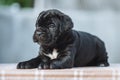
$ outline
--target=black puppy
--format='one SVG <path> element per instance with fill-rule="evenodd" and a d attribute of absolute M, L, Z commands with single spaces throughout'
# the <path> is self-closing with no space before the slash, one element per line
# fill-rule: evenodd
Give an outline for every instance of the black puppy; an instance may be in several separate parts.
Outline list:
<path fill-rule="evenodd" d="M 52 69 L 59 69 L 76 67 L 91 66 L 109 66 L 107 53 L 105 47 L 104 43 L 97 37 L 88 33 L 79 31 L 72 30 L 73 26 L 73 23 L 70 17 L 63 13 L 57 10 L 51 9 L 53 10 L 49 10 L 41 12 L 38 17 L 36 23 L 36 29 L 34 33 L 33 38 L 34 42 L 37 42 L 40 46 L 39 55 L 35 58 L 28 61 L 22 62 L 20 62 L 17 66 L 18 69 L 27 69 L 33 68 Z"/>

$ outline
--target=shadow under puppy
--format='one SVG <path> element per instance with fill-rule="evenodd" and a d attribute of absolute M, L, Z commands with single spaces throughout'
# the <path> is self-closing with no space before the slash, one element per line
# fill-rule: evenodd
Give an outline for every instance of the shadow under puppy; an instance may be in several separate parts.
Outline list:
<path fill-rule="evenodd" d="M 60 69 L 76 67 L 91 66 L 109 66 L 107 53 L 105 47 L 104 42 L 97 37 L 88 33 L 79 31 L 72 30 L 73 26 L 73 23 L 70 17 L 63 13 L 57 10 L 53 9 L 45 11 L 44 11 L 40 13 L 37 19 L 36 24 L 36 29 L 33 36 L 33 40 L 40 45 L 39 55 L 37 57 L 30 60 L 24 62 L 20 62 L 17 66 L 18 69 L 29 69 L 33 68 L 48 69 Z"/>

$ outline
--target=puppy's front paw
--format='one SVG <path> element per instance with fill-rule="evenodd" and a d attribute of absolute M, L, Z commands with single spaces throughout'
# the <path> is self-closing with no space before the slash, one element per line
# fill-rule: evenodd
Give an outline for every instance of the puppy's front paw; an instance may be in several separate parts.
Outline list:
<path fill-rule="evenodd" d="M 17 65 L 17 69 L 28 69 L 37 68 L 41 61 L 42 60 L 38 57 L 40 56 L 37 57 L 32 59 L 28 61 L 22 62 L 21 62 Z"/>
<path fill-rule="evenodd" d="M 59 68 L 57 64 L 56 60 L 52 60 L 52 61 L 41 62 L 38 67 L 38 69 L 58 69 Z"/>
<path fill-rule="evenodd" d="M 31 67 L 29 63 L 25 62 L 20 62 L 19 64 L 18 62 L 17 69 L 29 69 L 27 68 Z"/>
<path fill-rule="evenodd" d="M 28 69 L 37 68 L 38 65 L 35 65 L 35 63 L 32 63 L 27 61 L 25 62 L 21 62 L 17 65 L 17 69 Z"/>
<path fill-rule="evenodd" d="M 103 67 L 109 66 L 109 63 L 101 63 L 96 66 Z"/>
<path fill-rule="evenodd" d="M 50 65 L 47 63 L 41 63 L 38 67 L 38 69 L 50 69 Z"/>
<path fill-rule="evenodd" d="M 28 69 L 37 68 L 39 64 L 40 63 L 37 63 L 33 61 L 24 61 L 26 62 L 22 62 L 18 63 L 17 68 L 18 69 Z"/>

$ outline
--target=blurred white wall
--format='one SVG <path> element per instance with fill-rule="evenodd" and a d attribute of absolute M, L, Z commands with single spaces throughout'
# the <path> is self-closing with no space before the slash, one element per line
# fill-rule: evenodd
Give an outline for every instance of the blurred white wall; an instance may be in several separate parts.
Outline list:
<path fill-rule="evenodd" d="M 14 5 L 10 7 L 4 7 L 0 8 L 0 62 L 16 62 L 29 59 L 37 56 L 38 54 L 38 45 L 37 45 L 34 43 L 33 42 L 32 37 L 35 29 L 35 25 L 36 17 L 35 17 L 33 9 L 29 9 L 19 10 L 21 9 L 17 6 L 14 6 Z"/>
<path fill-rule="evenodd" d="M 10 7 L 0 7 L 0 63 L 7 62 L 5 63 L 12 62 L 17 62 L 27 60 L 32 58 L 38 55 L 38 51 L 39 47 L 37 44 L 33 43 L 32 39 L 33 33 L 35 29 L 35 24 L 36 18 L 41 11 L 44 10 L 54 8 L 58 9 L 69 15 L 72 19 L 74 23 L 74 29 L 91 33 L 98 36 L 99 37 L 105 42 L 107 50 L 109 57 L 109 61 L 112 63 L 116 63 L 120 62 L 120 57 L 119 59 L 120 53 L 119 55 L 120 41 L 120 26 L 120 1 L 118 0 L 35 0 L 35 7 L 32 9 L 21 9 L 18 7 L 20 6 L 15 4 Z"/>

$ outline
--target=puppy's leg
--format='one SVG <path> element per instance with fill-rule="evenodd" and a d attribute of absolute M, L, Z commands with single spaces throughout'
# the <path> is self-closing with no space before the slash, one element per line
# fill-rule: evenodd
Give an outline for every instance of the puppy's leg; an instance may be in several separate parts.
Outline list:
<path fill-rule="evenodd" d="M 37 68 L 41 61 L 40 57 L 38 55 L 38 57 L 31 59 L 31 60 L 18 63 L 17 68 L 18 69 L 28 69 Z"/>
<path fill-rule="evenodd" d="M 72 46 L 68 46 L 65 50 L 60 53 L 60 56 L 59 54 L 57 59 L 53 59 L 50 64 L 50 69 L 61 69 L 68 68 L 72 68 L 74 63 L 74 55 L 76 54 L 72 54 L 75 52 L 75 48 L 72 48 Z"/>
<path fill-rule="evenodd" d="M 50 69 L 50 65 L 49 62 L 41 62 L 39 66 L 38 65 L 38 69 Z"/>
<path fill-rule="evenodd" d="M 62 57 L 60 59 L 60 57 L 56 59 L 51 60 L 50 63 L 46 62 L 41 62 L 39 66 L 38 65 L 38 69 L 61 69 L 74 67 L 72 66 L 72 62 L 69 56 L 64 57 L 66 56 Z"/>
<path fill-rule="evenodd" d="M 49 57 L 43 56 L 42 55 L 42 60 L 38 67 L 38 69 L 50 69 L 50 63 L 51 61 Z"/>
<path fill-rule="evenodd" d="M 71 56 L 65 56 L 67 57 L 63 57 L 58 59 L 53 60 L 50 65 L 50 69 L 58 69 L 71 68 L 73 67 L 73 63 L 71 58 L 69 57 Z"/>
<path fill-rule="evenodd" d="M 104 67 L 105 66 L 109 66 L 107 53 L 106 50 L 104 43 L 104 42 L 97 38 L 96 39 L 96 48 L 97 52 L 97 56 L 96 60 L 97 58 L 96 62 L 97 66 Z"/>

